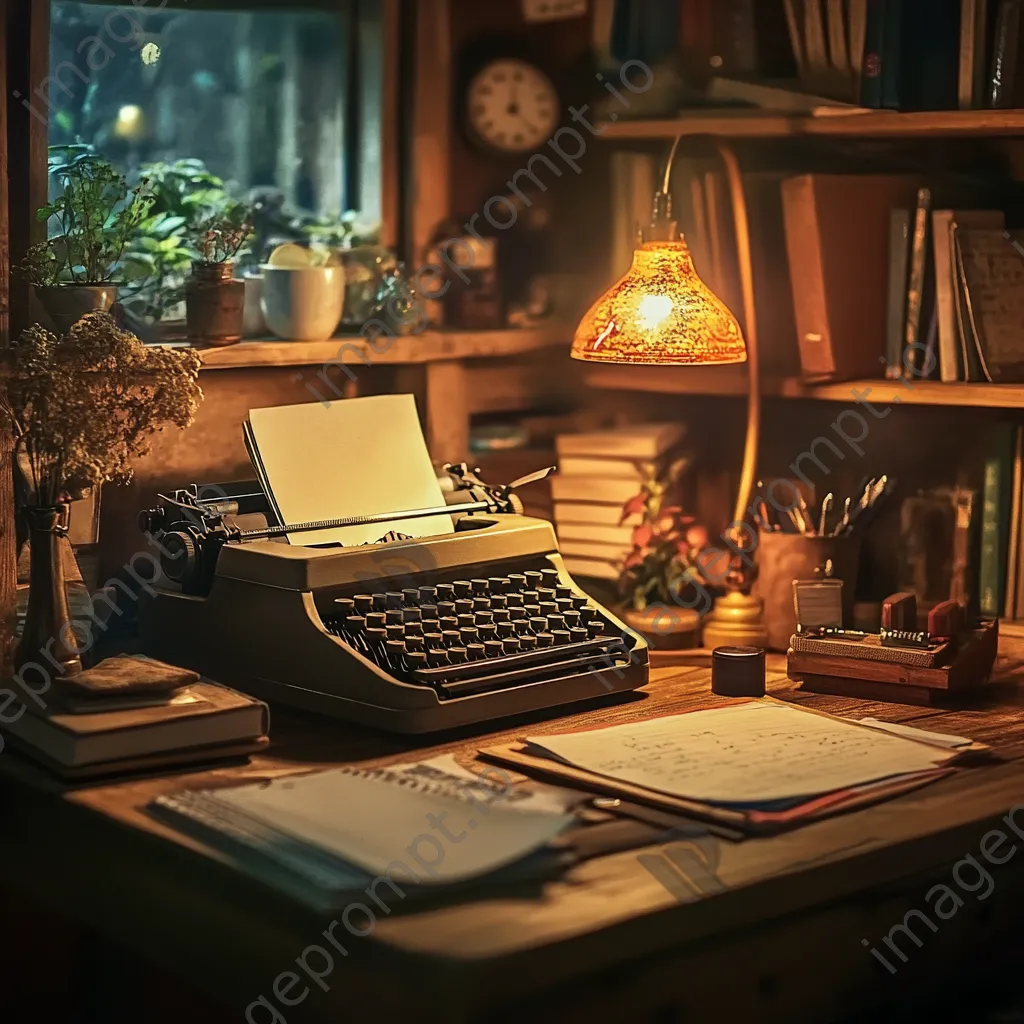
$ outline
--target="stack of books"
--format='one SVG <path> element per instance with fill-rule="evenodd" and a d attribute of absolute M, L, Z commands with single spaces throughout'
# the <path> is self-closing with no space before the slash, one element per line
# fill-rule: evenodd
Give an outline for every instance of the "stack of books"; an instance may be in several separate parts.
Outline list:
<path fill-rule="evenodd" d="M 65 779 L 88 778 L 183 765 L 196 765 L 245 756 L 266 747 L 270 713 L 264 703 L 216 684 L 202 681 L 197 674 L 146 658 L 118 656 L 107 660 L 74 676 L 61 677 L 44 686 L 31 675 L 23 691 L 13 682 L 0 696 L 5 712 L 0 733 L 0 751 L 5 742 Z"/>
<path fill-rule="evenodd" d="M 622 510 L 626 502 L 641 492 L 644 479 L 658 472 L 676 453 L 685 435 L 685 425 L 678 423 L 649 423 L 556 437 L 558 472 L 552 479 L 554 518 L 561 553 L 567 569 L 574 576 L 613 580 L 618 578 L 623 560 L 631 550 L 633 529 L 640 521 L 636 514 L 623 521 Z"/>

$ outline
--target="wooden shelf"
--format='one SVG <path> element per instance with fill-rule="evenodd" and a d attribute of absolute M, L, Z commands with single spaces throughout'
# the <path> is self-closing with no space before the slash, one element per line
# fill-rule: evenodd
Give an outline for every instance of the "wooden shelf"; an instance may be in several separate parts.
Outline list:
<path fill-rule="evenodd" d="M 676 118 L 642 121 L 619 121 L 601 124 L 601 137 L 608 140 L 668 140 L 680 135 L 708 135 L 733 138 L 779 138 L 797 136 L 835 136 L 867 138 L 908 137 L 971 137 L 1024 135 L 1024 110 L 968 110 L 912 112 L 908 113 L 877 111 L 816 116 L 784 114 L 752 110 L 716 110 L 710 111 L 689 111 Z"/>
<path fill-rule="evenodd" d="M 570 346 L 573 327 L 560 324 L 546 324 L 533 328 L 480 331 L 424 331 L 417 335 L 395 338 L 384 351 L 376 351 L 365 338 L 358 335 L 336 337 L 322 342 L 289 341 L 277 339 L 249 341 L 221 348 L 209 348 L 200 350 L 204 370 L 315 365 L 339 361 L 346 364 L 373 365 L 404 365 L 446 361 L 514 356 L 557 345 Z"/>
<path fill-rule="evenodd" d="M 810 384 L 797 377 L 763 381 L 761 391 L 764 397 L 855 403 L 859 397 L 879 406 L 899 404 L 947 407 L 982 407 L 1008 409 L 1024 408 L 1024 384 L 966 384 L 929 381 L 908 381 L 904 383 L 877 379 L 858 380 L 824 384 Z M 713 367 L 597 366 L 585 370 L 584 379 L 588 386 L 604 389 L 701 396 L 746 397 L 748 388 L 746 368 L 742 365 Z"/>

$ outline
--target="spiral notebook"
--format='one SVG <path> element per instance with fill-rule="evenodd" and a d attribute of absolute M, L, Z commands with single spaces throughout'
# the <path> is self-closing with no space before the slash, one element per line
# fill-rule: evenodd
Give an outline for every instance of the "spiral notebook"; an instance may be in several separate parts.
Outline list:
<path fill-rule="evenodd" d="M 440 889 L 525 866 L 530 870 L 563 857 L 550 845 L 576 818 L 545 799 L 510 799 L 512 788 L 482 781 L 436 780 L 407 770 L 342 768 L 229 788 L 188 791 L 158 798 L 149 808 L 155 816 L 211 846 L 234 861 L 238 867 L 316 906 L 335 906 L 347 896 L 365 891 L 377 878 L 391 878 L 405 893 Z"/>

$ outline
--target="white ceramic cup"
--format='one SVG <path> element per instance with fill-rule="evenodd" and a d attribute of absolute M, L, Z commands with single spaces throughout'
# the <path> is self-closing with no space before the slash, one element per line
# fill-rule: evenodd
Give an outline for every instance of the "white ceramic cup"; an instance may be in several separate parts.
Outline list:
<path fill-rule="evenodd" d="M 344 268 L 340 266 L 293 268 L 265 265 L 261 267 L 263 280 L 260 304 L 269 329 L 281 339 L 304 341 L 319 341 L 329 339 L 337 328 L 342 316 L 345 292 Z"/>

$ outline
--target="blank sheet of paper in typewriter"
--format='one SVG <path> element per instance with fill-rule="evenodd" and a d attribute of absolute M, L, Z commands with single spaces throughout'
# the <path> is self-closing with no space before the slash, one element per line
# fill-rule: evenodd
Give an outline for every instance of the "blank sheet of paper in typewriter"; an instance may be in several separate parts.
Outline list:
<path fill-rule="evenodd" d="M 287 525 L 445 505 L 423 436 L 412 395 L 380 395 L 326 403 L 315 403 L 250 410 L 249 419 L 254 462 L 258 459 L 257 471 L 282 522 Z M 392 529 L 417 538 L 449 533 L 454 529 L 450 515 L 442 515 L 294 534 L 289 539 L 295 545 L 339 543 L 348 546 L 375 542 Z"/>

